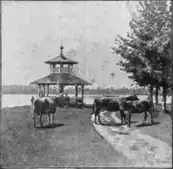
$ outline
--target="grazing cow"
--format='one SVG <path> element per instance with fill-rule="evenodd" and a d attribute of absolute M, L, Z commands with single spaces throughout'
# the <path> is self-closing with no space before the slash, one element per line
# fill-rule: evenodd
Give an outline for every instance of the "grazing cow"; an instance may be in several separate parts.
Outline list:
<path fill-rule="evenodd" d="M 120 102 L 123 101 L 135 101 L 140 99 L 135 95 L 131 95 L 133 96 L 130 96 L 119 98 L 103 97 L 105 96 L 97 97 L 95 98 L 93 106 L 93 112 L 95 116 L 95 123 L 98 123 L 96 122 L 96 118 L 98 115 L 98 120 L 101 125 L 100 114 L 100 112 L 104 110 L 111 111 L 109 112 L 116 111 L 120 111 L 121 117 L 121 122 L 123 125 L 123 119 L 125 124 L 126 122 L 125 114 L 123 110 L 124 109 L 120 109 Z"/>
<path fill-rule="evenodd" d="M 70 99 L 68 95 L 67 94 L 65 95 L 61 94 L 63 95 L 53 97 L 53 100 L 54 98 L 57 104 L 57 106 L 64 108 L 62 107 L 67 106 L 68 108 L 70 101 Z"/>
<path fill-rule="evenodd" d="M 49 119 L 49 125 L 51 122 L 51 114 L 52 116 L 52 125 L 54 121 L 54 117 L 56 110 L 56 105 L 57 107 L 55 100 L 52 98 L 47 97 L 43 97 L 41 98 L 36 98 L 38 99 L 34 100 L 33 105 L 34 121 L 34 127 L 36 127 L 36 115 L 39 115 L 40 117 L 40 121 L 41 127 L 43 127 L 42 118 L 43 115 L 46 114 L 48 115 Z"/>
<path fill-rule="evenodd" d="M 120 109 L 123 111 L 127 111 L 128 113 L 128 125 L 130 128 L 131 124 L 131 118 L 132 114 L 139 113 L 144 113 L 144 121 L 142 122 L 146 122 L 147 118 L 147 111 L 150 115 L 151 117 L 151 121 L 152 125 L 154 123 L 153 119 L 153 115 L 154 109 L 153 102 L 149 99 L 145 100 L 139 101 L 128 101 L 122 100 L 119 105 L 120 105 Z"/>
<path fill-rule="evenodd" d="M 36 127 L 36 115 L 40 115 L 40 121 L 41 127 L 43 127 L 42 118 L 43 115 L 46 114 L 48 115 L 49 119 L 49 125 L 51 122 L 51 120 L 53 125 L 55 116 L 56 108 L 57 107 L 63 107 L 64 105 L 68 105 L 69 103 L 69 97 L 60 96 L 58 97 L 44 97 L 38 98 L 35 100 L 32 96 L 31 100 L 33 109 L 34 117 L 34 127 Z"/>

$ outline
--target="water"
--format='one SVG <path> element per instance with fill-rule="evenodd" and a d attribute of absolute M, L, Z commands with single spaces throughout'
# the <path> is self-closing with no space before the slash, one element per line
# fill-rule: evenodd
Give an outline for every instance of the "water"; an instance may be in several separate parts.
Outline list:
<path fill-rule="evenodd" d="M 23 95 L 25 94 L 20 95 L 16 94 L 17 95 L 13 94 L 14 95 L 4 94 L 6 95 L 2 95 L 2 108 L 7 107 L 22 106 L 27 105 L 31 105 L 31 101 L 30 101 L 32 96 L 37 97 L 39 96 L 37 95 Z M 84 103 L 87 104 L 93 104 L 94 98 L 99 95 L 85 95 L 84 98 Z M 142 100 L 147 98 L 147 96 L 143 95 L 138 95 L 138 97 Z M 167 103 L 171 103 L 171 97 L 168 97 L 167 99 Z M 69 94 L 70 97 L 74 97 L 74 95 L 71 95 Z M 159 100 L 160 102 L 160 97 Z M 121 96 L 120 94 L 119 96 Z"/>

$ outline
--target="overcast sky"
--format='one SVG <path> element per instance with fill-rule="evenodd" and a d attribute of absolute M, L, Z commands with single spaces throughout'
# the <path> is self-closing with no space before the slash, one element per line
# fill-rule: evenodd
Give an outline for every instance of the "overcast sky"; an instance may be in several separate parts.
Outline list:
<path fill-rule="evenodd" d="M 128 30 L 128 24 L 131 18 L 129 11 L 129 7 L 125 1 L 117 1 L 99 2 L 95 1 L 91 2 L 76 1 L 68 2 L 69 1 L 60 2 L 52 1 L 48 2 L 44 1 L 40 2 L 15 1 L 3 1 L 2 4 L 2 84 L 29 84 L 30 82 L 49 74 L 48 66 L 43 62 L 58 55 L 61 38 L 62 36 L 66 54 L 70 49 L 79 50 L 84 43 L 90 45 L 91 42 L 95 41 L 103 44 L 106 48 L 111 56 L 110 58 L 106 55 L 102 57 L 96 56 L 88 57 L 88 63 L 96 63 L 90 65 L 91 70 L 93 68 L 98 71 L 96 79 L 98 84 L 102 78 L 102 83 L 108 85 L 113 84 L 115 87 L 130 86 L 131 82 L 128 78 L 128 75 L 120 70 L 116 65 L 120 58 L 112 54 L 111 46 L 113 46 L 114 40 L 117 33 L 124 36 Z M 109 61 L 107 72 L 114 71 L 116 75 L 113 81 L 110 76 L 104 81 L 106 75 L 99 71 L 100 69 L 100 64 L 109 59 Z M 77 56 L 76 60 L 80 61 L 81 56 Z M 96 58 L 100 60 L 97 64 Z"/>

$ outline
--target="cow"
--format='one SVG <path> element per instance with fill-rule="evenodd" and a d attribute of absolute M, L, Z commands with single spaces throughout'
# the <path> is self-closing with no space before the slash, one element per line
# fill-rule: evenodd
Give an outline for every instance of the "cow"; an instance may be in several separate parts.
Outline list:
<path fill-rule="evenodd" d="M 95 116 L 95 124 L 97 124 L 96 116 L 97 118 L 98 116 L 98 120 L 101 125 L 100 114 L 100 112 L 106 110 L 110 112 L 115 111 L 120 111 L 121 117 L 121 122 L 123 125 L 123 119 L 125 124 L 127 123 L 124 111 L 123 109 L 120 109 L 120 102 L 125 101 L 136 101 L 140 99 L 135 95 L 130 95 L 130 96 L 118 98 L 108 97 L 103 96 L 97 97 L 94 99 L 93 109 L 93 113 Z"/>
<path fill-rule="evenodd" d="M 153 124 L 155 123 L 153 119 L 154 106 L 152 101 L 149 97 L 147 100 L 135 101 L 128 101 L 122 100 L 119 105 L 120 105 L 120 110 L 123 111 L 127 111 L 128 121 L 128 125 L 130 128 L 131 124 L 131 118 L 132 114 L 140 113 L 144 113 L 144 118 L 143 122 L 145 123 L 147 119 L 147 111 L 150 114 L 151 118 L 151 123 Z"/>
<path fill-rule="evenodd" d="M 69 103 L 69 97 L 60 96 L 58 97 L 43 97 L 35 99 L 34 98 L 34 97 L 31 98 L 32 108 L 33 108 L 34 128 L 36 127 L 36 115 L 39 115 L 40 117 L 40 123 L 41 127 L 43 127 L 42 118 L 43 115 L 46 114 L 48 115 L 49 119 L 49 124 L 52 123 L 53 125 L 55 116 L 56 108 L 57 107 L 63 107 L 64 105 L 68 105 Z"/>
<path fill-rule="evenodd" d="M 55 99 L 58 107 L 64 108 L 64 106 L 68 106 L 67 107 L 69 106 L 70 100 L 69 96 L 66 94 L 65 95 L 61 94 L 61 95 L 53 97 L 51 98 Z"/>

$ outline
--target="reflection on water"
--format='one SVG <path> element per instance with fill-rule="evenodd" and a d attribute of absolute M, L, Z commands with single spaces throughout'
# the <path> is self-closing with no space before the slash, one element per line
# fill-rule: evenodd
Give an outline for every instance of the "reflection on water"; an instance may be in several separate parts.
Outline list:
<path fill-rule="evenodd" d="M 32 96 L 37 97 L 39 96 L 37 95 L 12 95 L 4 94 L 6 95 L 2 95 L 2 108 L 7 107 L 20 106 L 27 105 L 31 105 L 31 101 L 30 101 Z M 94 98 L 97 96 L 95 95 L 85 95 L 84 98 L 84 103 L 89 104 L 93 104 Z M 138 97 L 142 100 L 147 98 L 147 96 L 143 95 L 139 95 Z M 171 103 L 171 97 L 168 97 L 167 100 L 168 103 Z M 69 94 L 70 97 L 74 97 L 74 95 L 71 95 Z M 119 96 L 121 96 L 120 94 Z"/>

